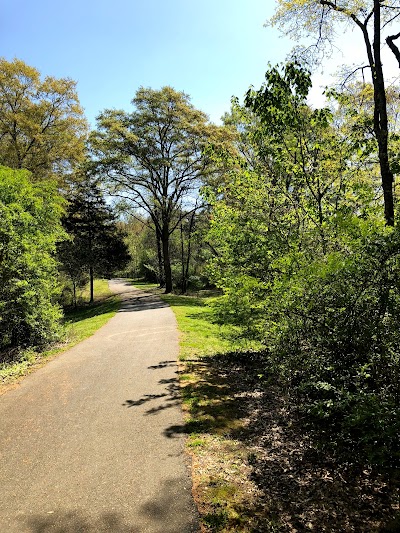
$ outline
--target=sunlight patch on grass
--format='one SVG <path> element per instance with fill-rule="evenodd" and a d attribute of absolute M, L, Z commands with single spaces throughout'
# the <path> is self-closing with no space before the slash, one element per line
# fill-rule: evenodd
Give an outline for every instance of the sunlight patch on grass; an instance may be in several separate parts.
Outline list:
<path fill-rule="evenodd" d="M 180 359 L 184 361 L 190 359 L 230 352 L 237 350 L 249 348 L 250 346 L 248 341 L 239 338 L 239 329 L 231 325 L 222 325 L 217 323 L 214 319 L 212 305 L 214 297 L 202 297 L 159 294 L 161 298 L 170 305 L 175 314 L 181 334 L 180 339 Z"/>

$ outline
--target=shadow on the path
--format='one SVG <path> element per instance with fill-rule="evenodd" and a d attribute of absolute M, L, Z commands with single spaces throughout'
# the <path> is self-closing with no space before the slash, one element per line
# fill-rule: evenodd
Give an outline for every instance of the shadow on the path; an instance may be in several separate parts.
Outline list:
<path fill-rule="evenodd" d="M 180 388 L 178 378 L 174 377 L 175 378 L 162 379 L 158 381 L 158 385 L 168 385 L 164 388 L 165 392 L 158 394 L 146 394 L 136 400 L 126 400 L 123 405 L 124 406 L 129 408 L 138 407 L 151 402 L 155 402 L 156 405 L 151 406 L 145 411 L 144 416 L 153 415 L 170 408 L 179 406 L 181 402 Z M 153 367 L 155 369 L 160 368 L 164 368 L 165 365 L 160 364 Z M 159 401 L 163 399 L 161 404 Z"/>
<path fill-rule="evenodd" d="M 141 529 L 126 523 L 121 515 L 115 512 L 105 513 L 100 518 L 93 518 L 81 511 L 57 512 L 51 514 L 35 515 L 29 518 L 26 522 L 29 533 L 129 533 L 140 533 Z"/>
<path fill-rule="evenodd" d="M 114 512 L 105 512 L 100 517 L 90 515 L 81 510 L 57 511 L 47 514 L 37 514 L 23 520 L 24 524 L 21 530 L 31 533 L 142 533 L 146 532 L 161 533 L 195 533 L 199 531 L 199 519 L 191 497 L 189 477 L 186 482 L 187 498 L 182 496 L 182 492 L 186 489 L 182 486 L 183 480 L 179 478 L 172 478 L 165 481 L 152 498 L 139 505 L 137 509 L 132 509 L 132 514 L 137 517 L 128 519 L 120 513 Z M 135 502 L 135 497 L 133 493 L 132 498 Z"/>
<path fill-rule="evenodd" d="M 133 312 L 164 308 L 169 307 L 169 305 L 160 299 L 156 296 L 149 294 L 140 294 L 142 295 L 133 296 L 128 298 L 124 298 L 119 312 Z"/>
<path fill-rule="evenodd" d="M 180 478 L 167 479 L 154 499 L 150 500 L 143 505 L 141 509 L 141 514 L 147 518 L 150 518 L 152 523 L 160 525 L 160 533 L 197 533 L 199 530 L 199 517 L 191 496 L 189 476 L 186 481 L 187 498 L 182 498 L 182 484 L 183 480 Z"/>
<path fill-rule="evenodd" d="M 150 369 L 159 369 L 169 367 L 176 367 L 176 361 L 172 361 L 163 361 L 158 364 L 159 365 L 153 365 L 146 368 Z"/>
<path fill-rule="evenodd" d="M 169 305 L 160 299 L 157 295 L 147 292 L 135 287 L 132 283 L 124 279 L 115 279 L 110 281 L 111 288 L 114 282 L 126 289 L 115 293 L 121 298 L 122 302 L 121 306 L 118 312 L 133 312 L 170 307 Z"/>

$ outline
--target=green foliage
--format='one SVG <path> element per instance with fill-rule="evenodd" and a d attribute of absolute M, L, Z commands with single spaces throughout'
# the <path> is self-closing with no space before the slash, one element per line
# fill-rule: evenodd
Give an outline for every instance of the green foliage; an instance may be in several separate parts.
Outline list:
<path fill-rule="evenodd" d="M 268 348 L 269 364 L 259 372 L 282 379 L 296 403 L 304 409 L 324 443 L 353 460 L 365 461 L 371 465 L 387 467 L 399 463 L 400 338 L 397 325 L 400 314 L 400 231 L 386 228 L 379 215 L 381 201 L 376 199 L 376 184 L 366 172 L 372 170 L 363 151 L 358 159 L 352 136 L 347 136 L 343 120 L 333 122 L 331 112 L 309 109 L 305 103 L 307 73 L 289 68 L 274 69 L 266 75 L 266 84 L 257 92 L 251 91 L 247 96 L 248 109 L 242 110 L 236 101 L 229 122 L 238 129 L 238 153 L 218 190 L 207 190 L 207 197 L 213 206 L 208 238 L 216 253 L 208 264 L 210 277 L 224 293 L 214 310 L 221 321 L 239 325 L 247 338 L 260 341 Z M 343 102 L 335 118 L 346 116 L 352 109 Z M 298 75 L 305 80 L 299 88 Z"/>
<path fill-rule="evenodd" d="M 76 84 L 71 80 L 48 77 L 41 79 L 40 73 L 34 68 L 17 59 L 10 62 L 0 58 L 0 163 L 12 168 L 27 169 L 32 172 L 34 179 L 41 179 L 57 176 L 61 182 L 68 181 L 71 176 L 71 169 L 83 159 L 85 138 L 87 133 L 87 125 L 76 92 Z"/>
<path fill-rule="evenodd" d="M 53 183 L 32 183 L 29 172 L 0 167 L 0 349 L 31 345 L 42 345 L 57 338 L 58 324 L 61 314 L 58 306 L 54 303 L 58 293 L 55 253 L 56 243 L 64 236 L 60 222 L 63 203 Z"/>

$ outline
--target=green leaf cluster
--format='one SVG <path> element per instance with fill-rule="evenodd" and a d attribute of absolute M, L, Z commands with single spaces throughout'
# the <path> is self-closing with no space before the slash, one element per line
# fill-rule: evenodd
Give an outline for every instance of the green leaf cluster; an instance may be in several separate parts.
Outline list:
<path fill-rule="evenodd" d="M 35 179 L 56 178 L 63 184 L 71 178 L 71 171 L 83 160 L 87 130 L 87 125 L 76 91 L 76 83 L 69 79 L 58 79 L 51 77 L 41 78 L 40 73 L 34 68 L 17 59 L 10 62 L 0 57 L 0 164 L 13 168 L 30 170 Z"/>
<path fill-rule="evenodd" d="M 212 206 L 209 239 L 216 253 L 209 263 L 210 278 L 224 291 L 215 311 L 220 320 L 240 325 L 246 337 L 262 341 L 269 355 L 265 374 L 280 377 L 321 435 L 331 435 L 324 445 L 346 450 L 351 459 L 368 460 L 370 464 L 389 466 L 399 462 L 400 338 L 397 325 L 400 312 L 400 230 L 385 227 L 371 164 L 357 158 L 352 138 L 332 111 L 310 109 L 304 102 L 305 95 L 291 79 L 293 72 L 275 67 L 262 90 L 247 95 L 247 109 L 242 108 L 234 101 L 231 115 L 225 119 L 238 130 L 236 157 L 219 188 L 207 193 Z M 271 94 L 280 94 L 272 106 Z"/>
<path fill-rule="evenodd" d="M 57 263 L 55 257 L 56 245 L 64 236 L 60 221 L 64 203 L 57 191 L 55 184 L 51 182 L 33 183 L 30 173 L 24 170 L 13 170 L 6 167 L 0 167 L 0 349 L 32 345 L 42 345 L 55 339 L 59 331 L 59 321 L 61 313 L 56 301 L 58 295 L 57 274 Z"/>

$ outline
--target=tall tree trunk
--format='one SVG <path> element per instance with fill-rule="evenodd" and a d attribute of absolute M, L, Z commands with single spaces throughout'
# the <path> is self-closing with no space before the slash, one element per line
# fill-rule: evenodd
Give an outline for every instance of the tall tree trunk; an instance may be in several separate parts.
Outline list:
<path fill-rule="evenodd" d="M 157 253 L 158 257 L 158 280 L 160 288 L 165 287 L 165 283 L 164 266 L 162 248 L 162 238 L 159 230 L 156 228 Z"/>
<path fill-rule="evenodd" d="M 196 212 L 194 210 L 191 216 L 188 231 L 188 240 L 187 253 L 186 268 L 185 275 L 186 291 L 187 289 L 189 277 L 189 270 L 191 255 L 191 246 L 193 229 L 195 216 Z"/>
<path fill-rule="evenodd" d="M 184 240 L 183 225 L 181 220 L 180 227 L 181 249 L 181 294 L 185 294 L 187 290 L 187 280 L 185 268 L 184 246 Z"/>
<path fill-rule="evenodd" d="M 374 58 L 374 63 L 372 67 L 374 94 L 374 105 L 375 109 L 374 116 L 374 129 L 378 145 L 378 152 L 384 200 L 384 210 L 386 223 L 390 226 L 394 226 L 394 209 L 393 186 L 394 177 L 390 167 L 388 152 L 388 129 L 387 106 L 385 86 L 381 58 L 381 16 L 380 18 L 381 7 L 380 0 L 374 0 L 374 40 L 373 44 Z"/>
<path fill-rule="evenodd" d="M 362 31 L 367 53 L 369 65 L 371 69 L 374 92 L 374 132 L 378 146 L 378 154 L 384 202 L 384 212 L 386 224 L 390 226 L 394 226 L 394 198 L 393 189 L 394 177 L 390 165 L 388 153 L 388 130 L 387 105 L 385 87 L 381 57 L 381 10 L 382 0 L 373 0 L 374 7 L 372 12 L 374 25 L 373 40 L 372 46 L 370 39 L 367 26 L 370 18 L 370 14 L 367 18 L 364 23 L 353 14 L 349 14 L 345 8 L 339 6 L 331 0 L 319 0 L 320 4 L 340 13 L 344 13 L 352 19 Z M 388 37 L 387 42 L 392 51 L 400 62 L 400 53 L 393 42 L 400 34 L 396 34 Z"/>
<path fill-rule="evenodd" d="M 162 247 L 164 264 L 165 284 L 165 294 L 172 292 L 172 274 L 170 261 L 169 240 L 170 235 L 168 226 L 164 226 L 162 230 L 161 239 L 162 237 Z"/>
<path fill-rule="evenodd" d="M 89 268 L 90 282 L 90 303 L 93 303 L 94 301 L 94 271 L 93 266 L 90 266 Z"/>
<path fill-rule="evenodd" d="M 73 306 L 76 310 L 77 306 L 76 289 L 76 284 L 75 280 L 72 281 L 73 287 Z"/>

